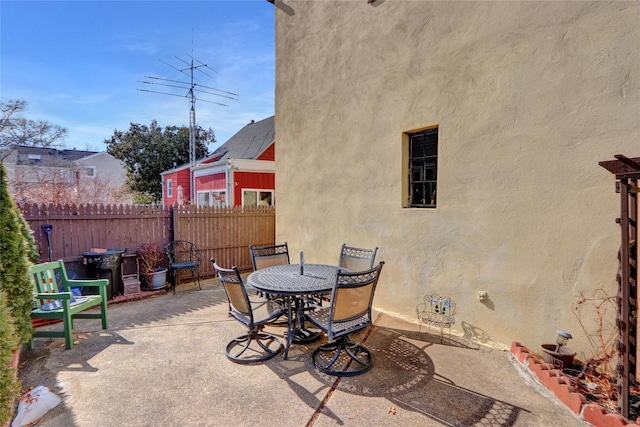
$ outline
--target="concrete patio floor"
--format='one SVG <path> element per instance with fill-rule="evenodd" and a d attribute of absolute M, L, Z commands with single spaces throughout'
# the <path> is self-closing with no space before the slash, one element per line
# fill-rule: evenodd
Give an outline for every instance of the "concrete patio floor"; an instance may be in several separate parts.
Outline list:
<path fill-rule="evenodd" d="M 238 365 L 227 360 L 224 353 L 226 343 L 246 330 L 227 314 L 227 300 L 218 280 L 203 281 L 201 291 L 191 284 L 179 285 L 178 292 L 109 306 L 109 330 L 102 330 L 96 320 L 77 320 L 74 349 L 65 350 L 63 339 L 36 339 L 36 350 L 23 350 L 19 376 L 24 387 L 47 386 L 64 401 L 40 420 L 37 426 L 279 426 L 554 426 L 588 426 L 545 389 L 530 383 L 506 351 L 497 350 L 460 337 L 445 337 L 442 343 L 435 331 L 418 330 L 418 325 L 384 314 L 376 313 L 375 326 L 352 338 L 364 342 L 374 353 L 374 367 L 365 374 L 350 378 L 337 378 L 321 374 L 312 366 L 311 351 L 325 339 L 308 345 L 292 345 L 287 361 L 280 355 L 264 363 L 253 365 Z M 271 332 L 282 335 L 284 327 L 268 327 Z"/>

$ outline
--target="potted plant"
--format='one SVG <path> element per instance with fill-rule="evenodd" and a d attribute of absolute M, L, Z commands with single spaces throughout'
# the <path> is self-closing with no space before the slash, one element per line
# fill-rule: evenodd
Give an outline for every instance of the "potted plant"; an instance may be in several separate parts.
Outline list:
<path fill-rule="evenodd" d="M 167 268 L 160 268 L 160 263 L 165 254 L 161 251 L 157 242 L 150 243 L 141 245 L 137 250 L 137 254 L 140 265 L 142 278 L 146 281 L 146 287 L 150 289 L 158 289 L 164 287 L 166 282 Z"/>
<path fill-rule="evenodd" d="M 557 331 L 558 336 L 555 344 L 542 344 L 543 356 L 544 361 L 553 365 L 560 370 L 570 368 L 572 367 L 576 352 L 573 350 L 565 346 L 568 340 L 572 338 L 572 336 L 569 332 L 562 330 Z"/>

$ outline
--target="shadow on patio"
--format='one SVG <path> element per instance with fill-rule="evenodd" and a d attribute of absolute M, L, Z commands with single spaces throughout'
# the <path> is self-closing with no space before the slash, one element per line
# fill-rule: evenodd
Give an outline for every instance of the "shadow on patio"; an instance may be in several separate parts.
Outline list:
<path fill-rule="evenodd" d="M 376 326 L 360 336 L 354 336 L 355 341 L 363 341 L 375 353 L 375 368 L 361 376 L 338 378 L 323 374 L 315 369 L 309 355 L 319 343 L 307 347 L 304 352 L 292 355 L 289 360 L 276 359 L 266 364 L 310 407 L 315 410 L 311 422 L 321 415 L 332 419 L 341 426 L 345 422 L 331 410 L 331 398 L 336 393 L 344 393 L 367 398 L 382 398 L 386 400 L 390 414 L 397 413 L 398 409 L 415 412 L 447 426 L 489 425 L 494 426 L 513 426 L 520 412 L 527 410 L 455 384 L 452 380 L 436 373 L 434 363 L 427 353 L 431 346 L 448 346 L 466 350 L 478 350 L 480 346 L 455 336 L 445 337 L 440 344 L 440 337 L 426 333 Z M 319 382 L 318 389 L 310 390 L 296 383 L 296 374 L 306 375 L 310 373 Z"/>
<path fill-rule="evenodd" d="M 569 412 L 524 383 L 504 353 L 456 336 L 446 336 L 440 344 L 440 336 L 417 330 L 419 326 L 385 314 L 379 314 L 373 327 L 352 338 L 365 342 L 374 352 L 374 368 L 357 377 L 337 378 L 319 373 L 313 366 L 311 351 L 323 342 L 292 346 L 288 361 L 278 356 L 262 364 L 238 365 L 227 360 L 223 352 L 227 342 L 242 332 L 242 327 L 227 315 L 228 304 L 223 290 L 216 281 L 208 280 L 201 291 L 186 284 L 175 296 L 171 294 L 109 306 L 110 329 L 104 331 L 90 321 L 79 320 L 73 350 L 64 350 L 63 340 L 38 339 L 34 351 L 24 350 L 20 376 L 25 387 L 46 385 L 61 397 L 64 402 L 39 421 L 39 426 L 110 426 L 195 425 L 208 426 L 229 425 L 282 427 L 343 425 L 348 426 L 430 425 L 437 426 L 579 426 L 584 424 Z M 282 335 L 284 328 L 269 326 L 271 332 Z"/>

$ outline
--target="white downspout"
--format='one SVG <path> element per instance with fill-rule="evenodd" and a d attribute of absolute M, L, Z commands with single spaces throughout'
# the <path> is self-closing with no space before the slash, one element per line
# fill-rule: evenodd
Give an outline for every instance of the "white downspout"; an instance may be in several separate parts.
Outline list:
<path fill-rule="evenodd" d="M 234 181 L 234 175 L 233 171 L 238 168 L 234 164 L 232 159 L 227 160 L 227 174 L 226 178 L 227 190 L 227 206 L 234 206 L 234 189 L 233 185 Z"/>

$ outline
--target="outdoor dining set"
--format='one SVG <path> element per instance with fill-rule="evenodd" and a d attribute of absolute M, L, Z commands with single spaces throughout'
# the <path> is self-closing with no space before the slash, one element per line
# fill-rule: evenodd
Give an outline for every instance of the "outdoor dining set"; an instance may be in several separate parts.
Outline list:
<path fill-rule="evenodd" d="M 301 250 L 299 264 L 291 264 L 287 242 L 281 244 L 266 246 L 249 246 L 254 271 L 248 275 L 245 283 L 237 267 L 226 268 L 217 264 L 215 258 L 210 261 L 226 292 L 229 306 L 229 315 L 247 327 L 247 332 L 228 343 L 225 352 L 227 358 L 236 363 L 257 363 L 270 359 L 284 350 L 284 359 L 288 358 L 291 344 L 305 344 L 318 340 L 326 333 L 327 341 L 311 353 L 315 367 L 326 374 L 340 376 L 358 375 L 369 370 L 373 364 L 373 354 L 367 347 L 350 339 L 350 335 L 365 329 L 372 324 L 372 304 L 376 287 L 384 262 L 375 263 L 377 248 L 368 249 L 342 245 L 337 265 L 306 264 Z M 76 280 L 69 278 L 64 264 L 61 260 L 34 265 L 28 270 L 33 282 L 34 302 L 31 317 L 35 321 L 50 322 L 63 321 L 63 330 L 37 329 L 32 337 L 45 337 L 64 338 L 67 350 L 73 348 L 74 318 L 100 319 L 102 328 L 108 329 L 107 307 L 109 279 Z M 169 264 L 175 287 L 176 273 L 181 270 L 188 270 L 199 288 L 200 253 L 191 242 L 179 241 L 170 245 L 172 249 Z M 286 327 L 283 333 L 284 344 L 278 336 L 265 330 L 266 325 Z M 72 290 L 78 288 L 96 288 L 92 295 L 76 295 Z M 96 307 L 101 308 L 98 312 L 88 310 Z M 30 339 L 30 347 L 34 348 L 34 340 Z"/>
<path fill-rule="evenodd" d="M 254 271 L 247 276 L 245 284 L 237 267 L 225 268 L 217 264 L 215 259 L 210 260 L 224 287 L 229 303 L 229 314 L 247 328 L 247 332 L 228 343 L 226 347 L 226 357 L 235 363 L 255 363 L 267 360 L 277 355 L 284 349 L 284 358 L 287 359 L 290 347 L 293 343 L 300 344 L 312 342 L 320 338 L 323 332 L 327 334 L 327 343 L 321 345 L 313 351 L 312 356 L 315 367 L 323 373 L 338 376 L 354 376 L 368 371 L 373 366 L 373 354 L 367 347 L 350 339 L 349 335 L 365 329 L 372 324 L 372 303 L 376 287 L 384 261 L 374 266 L 377 248 L 367 249 L 348 246 L 343 244 L 337 265 L 309 264 L 304 262 L 304 253 L 300 252 L 299 264 L 291 264 L 287 242 L 277 245 L 256 247 L 249 246 Z M 286 329 L 283 334 L 284 344 L 276 334 L 265 332 L 265 325 L 283 325 Z"/>

